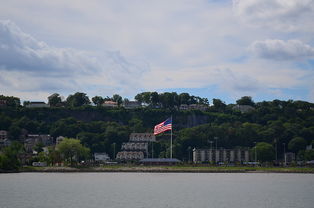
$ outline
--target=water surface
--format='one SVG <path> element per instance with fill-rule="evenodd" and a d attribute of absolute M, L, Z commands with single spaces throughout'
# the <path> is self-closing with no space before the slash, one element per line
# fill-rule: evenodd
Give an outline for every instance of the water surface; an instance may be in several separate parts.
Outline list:
<path fill-rule="evenodd" d="M 114 208 L 145 208 L 149 207 L 154 208 L 190 208 L 194 207 L 199 208 L 225 208 L 229 207 L 236 208 L 263 208 L 268 207 L 277 208 L 314 208 L 314 174 L 294 174 L 258 173 L 249 174 L 247 173 L 18 173 L 16 174 L 0 174 L 0 208 L 54 208 L 58 207 L 73 208 L 99 208 L 103 207 Z"/>

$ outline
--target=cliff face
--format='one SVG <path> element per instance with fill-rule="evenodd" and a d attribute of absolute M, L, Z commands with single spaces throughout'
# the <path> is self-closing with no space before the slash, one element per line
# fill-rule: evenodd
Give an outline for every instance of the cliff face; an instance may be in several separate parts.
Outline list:
<path fill-rule="evenodd" d="M 191 114 L 187 116 L 186 128 L 188 128 L 200 125 L 207 123 L 208 123 L 209 119 L 210 118 L 206 115 L 201 115 Z"/>
<path fill-rule="evenodd" d="M 27 118 L 41 122 L 49 123 L 53 123 L 61 119 L 68 118 L 70 117 L 83 122 L 101 121 L 108 122 L 116 122 L 125 125 L 129 124 L 130 120 L 135 119 L 141 120 L 144 127 L 149 128 L 161 122 L 169 117 L 173 114 L 173 124 L 175 129 L 178 130 L 184 128 L 188 128 L 200 125 L 207 123 L 211 120 L 211 116 L 203 112 L 199 111 L 189 111 L 191 112 L 183 111 L 176 111 L 156 109 L 143 109 L 131 110 L 119 109 L 99 108 L 92 107 L 88 108 L 77 109 L 55 108 L 21 109 L 2 109 L 1 113 L 5 114 L 11 118 L 18 120 L 23 117 L 27 117 Z"/>

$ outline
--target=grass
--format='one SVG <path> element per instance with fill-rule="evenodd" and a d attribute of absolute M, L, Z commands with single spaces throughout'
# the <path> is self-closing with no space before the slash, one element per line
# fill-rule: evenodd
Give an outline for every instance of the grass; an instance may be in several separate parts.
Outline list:
<path fill-rule="evenodd" d="M 127 164 L 116 164 L 114 165 L 106 165 L 98 167 L 81 167 L 77 168 L 69 167 L 33 167 L 29 166 L 21 168 L 21 172 L 262 172 L 269 173 L 267 172 L 280 173 L 314 173 L 314 167 L 262 167 L 240 166 L 209 166 L 199 165 L 201 166 L 193 165 L 186 165 L 164 166 L 146 166 Z"/>

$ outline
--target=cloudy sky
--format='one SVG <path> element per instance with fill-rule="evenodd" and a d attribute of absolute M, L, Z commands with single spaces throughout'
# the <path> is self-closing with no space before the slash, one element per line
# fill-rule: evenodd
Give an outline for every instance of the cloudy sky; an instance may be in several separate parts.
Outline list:
<path fill-rule="evenodd" d="M 96 95 L 111 96 L 116 93 L 131 99 L 138 93 L 144 91 L 168 91 L 185 92 L 210 99 L 219 98 L 229 104 L 245 95 L 252 96 L 255 101 L 279 99 L 284 100 L 290 99 L 314 102 L 314 0 L 157 0 L 40 0 L 0 0 L 0 94 L 17 96 L 24 100 L 46 101 L 50 94 L 57 92 L 65 97 L 78 91 L 87 93 L 91 97 Z"/>

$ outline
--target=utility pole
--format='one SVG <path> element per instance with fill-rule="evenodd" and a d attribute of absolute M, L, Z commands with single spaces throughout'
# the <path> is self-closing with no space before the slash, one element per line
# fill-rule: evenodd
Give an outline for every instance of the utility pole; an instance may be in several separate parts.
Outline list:
<path fill-rule="evenodd" d="M 113 143 L 114 151 L 113 158 L 115 161 L 115 147 L 116 143 Z"/>
<path fill-rule="evenodd" d="M 213 141 L 209 141 L 210 143 L 210 152 L 211 156 L 210 161 L 211 163 L 213 159 L 213 153 L 212 149 L 213 151 L 212 147 Z"/>
<path fill-rule="evenodd" d="M 215 163 L 218 162 L 219 155 L 217 158 L 217 153 L 218 149 L 217 144 L 218 137 L 214 137 L 215 141 L 216 139 L 216 144 L 215 157 Z"/>
<path fill-rule="evenodd" d="M 257 165 L 257 153 L 256 146 L 256 142 L 254 142 L 255 146 L 255 165 Z"/>
<path fill-rule="evenodd" d="M 275 152 L 276 156 L 275 154 L 276 161 L 276 165 L 277 163 L 278 158 L 277 153 L 277 140 L 275 138 Z"/>
<path fill-rule="evenodd" d="M 284 153 L 284 166 L 286 166 L 286 160 L 285 147 L 285 143 L 283 143 Z"/>

